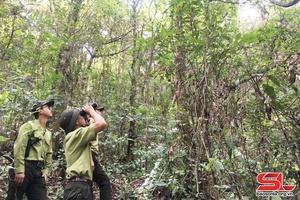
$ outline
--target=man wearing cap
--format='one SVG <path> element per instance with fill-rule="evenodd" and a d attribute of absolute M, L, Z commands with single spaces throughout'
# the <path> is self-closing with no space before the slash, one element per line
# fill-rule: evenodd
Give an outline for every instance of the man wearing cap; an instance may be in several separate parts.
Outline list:
<path fill-rule="evenodd" d="M 99 148 L 99 144 L 98 135 L 95 140 L 91 142 L 91 146 L 92 158 L 94 164 L 93 177 L 93 181 L 96 182 L 100 190 L 100 199 L 103 200 L 110 200 L 112 199 L 111 192 L 111 187 L 109 178 L 103 169 L 98 160 Z M 102 112 L 104 109 L 104 107 L 96 107 L 95 110 L 98 114 L 102 116 Z"/>
<path fill-rule="evenodd" d="M 31 110 L 31 113 L 35 116 L 35 120 L 27 122 L 20 127 L 18 135 L 14 145 L 14 172 L 10 178 L 6 200 L 22 200 L 24 193 L 26 194 L 28 200 L 47 200 L 47 192 L 46 183 L 50 171 L 52 160 L 52 134 L 46 127 L 47 123 L 52 117 L 53 113 L 51 109 L 54 103 L 53 99 L 50 101 L 40 101 L 35 104 Z"/>
<path fill-rule="evenodd" d="M 91 141 L 96 140 L 97 133 L 103 130 L 106 126 L 106 122 L 102 116 L 96 113 L 96 112 L 92 106 L 85 106 L 81 109 L 68 109 L 63 112 L 60 117 L 59 122 L 60 127 L 65 131 L 66 135 L 63 143 L 67 165 L 67 169 L 66 170 L 68 182 L 64 190 L 63 199 L 65 200 L 78 199 L 93 200 L 92 186 L 93 174 L 92 168 L 91 157 L 91 147 L 90 145 Z M 89 124 L 84 116 L 87 114 L 91 116 L 94 121 L 94 124 Z M 86 113 L 86 114 L 82 114 L 82 110 Z"/>

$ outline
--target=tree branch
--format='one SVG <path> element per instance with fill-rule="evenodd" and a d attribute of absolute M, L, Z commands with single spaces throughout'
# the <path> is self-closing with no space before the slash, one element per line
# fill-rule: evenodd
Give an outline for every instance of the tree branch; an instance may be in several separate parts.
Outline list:
<path fill-rule="evenodd" d="M 286 7 L 284 8 L 289 7 L 296 5 L 300 0 L 291 0 L 291 1 L 286 3 L 281 1 L 284 1 L 282 0 L 270 0 L 271 3 L 281 7 Z"/>

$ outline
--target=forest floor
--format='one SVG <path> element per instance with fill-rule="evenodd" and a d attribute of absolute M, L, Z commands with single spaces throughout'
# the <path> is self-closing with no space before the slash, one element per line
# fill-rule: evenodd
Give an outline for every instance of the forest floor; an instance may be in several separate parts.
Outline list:
<path fill-rule="evenodd" d="M 111 180 L 112 189 L 112 193 L 115 200 L 124 200 L 128 199 L 133 200 L 137 200 L 141 198 L 137 197 L 132 197 L 132 195 L 136 189 L 140 187 L 144 181 L 142 180 L 137 180 L 133 182 L 128 185 L 128 191 L 124 191 L 120 192 L 120 191 L 122 187 L 126 183 L 123 183 L 115 179 L 116 180 Z M 52 175 L 49 179 L 47 183 L 48 196 L 49 200 L 62 200 L 63 190 L 63 189 L 65 185 L 65 180 L 62 181 L 61 182 L 53 172 Z M 8 152 L 2 152 L 0 156 L 0 200 L 4 200 L 6 196 L 8 184 L 8 171 L 11 164 L 7 159 L 2 156 Z M 100 192 L 96 184 L 94 182 L 93 189 L 94 199 L 100 199 Z M 160 200 L 169 199 L 169 198 L 161 196 L 162 195 L 153 195 L 155 196 L 150 199 L 155 200 Z M 26 197 L 23 199 L 26 200 Z M 144 197 L 141 199 L 145 199 Z"/>

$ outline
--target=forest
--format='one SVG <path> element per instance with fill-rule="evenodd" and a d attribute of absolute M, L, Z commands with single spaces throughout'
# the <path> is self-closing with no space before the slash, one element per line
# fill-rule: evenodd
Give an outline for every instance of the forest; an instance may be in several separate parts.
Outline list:
<path fill-rule="evenodd" d="M 226 199 L 239 200 L 266 199 L 300 199 L 300 160 L 300 100 L 299 85 L 300 45 L 299 0 L 88 0 L 0 0 L 0 196 L 2 200 L 6 196 L 9 161 L 4 156 L 11 153 L 20 125 L 34 118 L 29 111 L 36 101 L 54 99 L 53 116 L 47 127 L 52 132 L 53 152 L 52 172 L 47 184 L 49 200 L 60 200 L 64 191 L 66 163 L 62 146 L 65 135 L 58 125 L 59 116 L 66 108 L 87 106 L 94 102 L 104 107 L 103 116 L 107 123 L 106 129 L 99 134 L 100 161 L 111 182 L 113 199 L 156 200 Z M 290 197 L 278 196 L 264 197 L 257 195 L 258 175 L 266 172 L 282 173 L 283 185 L 296 185 Z M 93 185 L 95 199 L 99 198 L 99 190 Z"/>

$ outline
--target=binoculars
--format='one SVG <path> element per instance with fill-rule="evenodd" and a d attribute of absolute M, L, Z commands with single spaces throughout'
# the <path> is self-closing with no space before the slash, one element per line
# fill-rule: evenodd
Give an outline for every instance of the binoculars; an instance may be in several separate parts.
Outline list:
<path fill-rule="evenodd" d="M 96 110 L 100 110 L 102 112 L 104 109 L 104 107 L 98 107 L 97 103 L 94 102 L 90 105 Z M 80 113 L 78 113 L 82 116 L 86 116 L 87 113 L 81 109 Z"/>

